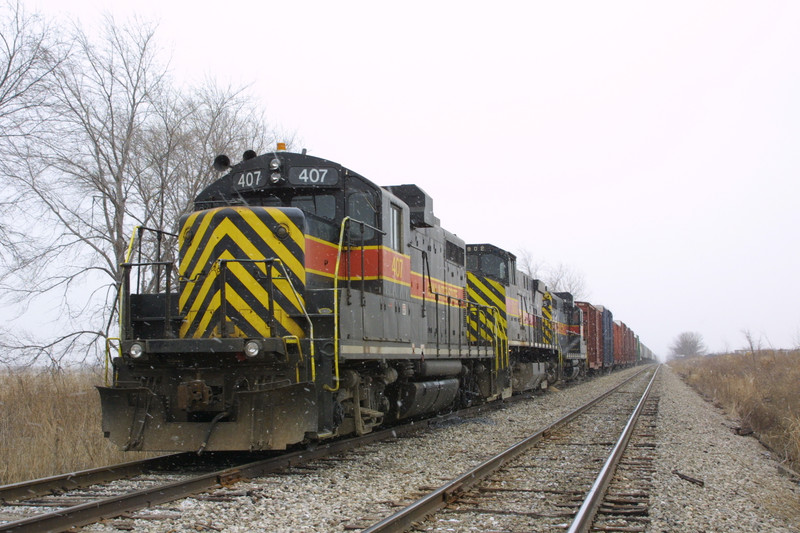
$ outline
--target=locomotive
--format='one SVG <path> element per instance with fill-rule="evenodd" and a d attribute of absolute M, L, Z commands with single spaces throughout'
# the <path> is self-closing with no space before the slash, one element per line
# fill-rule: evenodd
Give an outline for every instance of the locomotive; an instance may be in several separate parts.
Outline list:
<path fill-rule="evenodd" d="M 587 370 L 583 311 L 569 293 L 551 293 L 543 283 L 517 270 L 515 255 L 491 244 L 469 244 L 445 229 L 434 215 L 431 197 L 416 185 L 379 186 L 333 161 L 280 149 L 261 155 L 249 150 L 236 165 L 225 156 L 216 157 L 214 167 L 225 174 L 197 195 L 192 212 L 180 219 L 176 265 L 171 260 L 137 258 L 132 240 L 118 303 L 120 322 L 119 354 L 113 358 L 113 383 L 99 388 L 104 436 L 125 450 L 172 451 L 279 450 L 295 444 L 370 432 L 381 425 L 507 397 L 515 392 L 545 388 L 549 383 L 582 375 Z M 142 240 L 141 228 L 133 237 Z"/>

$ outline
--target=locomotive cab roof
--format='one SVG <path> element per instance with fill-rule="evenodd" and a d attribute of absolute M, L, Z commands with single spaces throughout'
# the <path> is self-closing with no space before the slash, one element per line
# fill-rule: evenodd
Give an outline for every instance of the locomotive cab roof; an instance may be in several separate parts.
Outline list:
<path fill-rule="evenodd" d="M 227 156 L 219 156 L 215 159 L 214 166 L 218 171 L 230 170 L 198 194 L 195 200 L 196 208 L 201 209 L 216 203 L 248 203 L 248 198 L 268 194 L 298 189 L 333 189 L 342 188 L 344 176 L 361 176 L 337 163 L 303 153 L 275 151 L 259 155 L 247 150 L 241 162 L 231 165 Z"/>

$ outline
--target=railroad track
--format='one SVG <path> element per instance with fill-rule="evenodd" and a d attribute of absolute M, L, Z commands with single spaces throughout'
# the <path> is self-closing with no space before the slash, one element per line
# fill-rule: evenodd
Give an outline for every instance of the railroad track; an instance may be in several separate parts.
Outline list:
<path fill-rule="evenodd" d="M 602 498 L 593 508 L 594 519 L 590 528 L 585 524 L 577 523 L 575 531 L 583 530 L 633 533 L 649 531 L 650 522 L 649 515 L 650 499 L 653 488 L 653 482 L 656 441 L 655 429 L 660 397 L 658 390 L 651 390 L 641 407 L 641 411 L 631 433 L 629 441 L 618 462 Z"/>
<path fill-rule="evenodd" d="M 264 467 L 281 458 L 273 456 L 255 461 L 243 454 L 211 454 L 203 458 L 189 453 L 164 456 L 19 483 L 0 487 L 0 520 L 0 531 L 60 531 L 152 505 L 169 501 L 236 481 L 243 472 L 254 471 L 259 467 Z"/>
<path fill-rule="evenodd" d="M 314 447 L 290 452 L 272 452 L 268 454 L 208 454 L 199 457 L 192 453 L 176 454 L 7 485 L 0 487 L 0 532 L 41 531 L 60 531 L 88 524 L 201 493 L 229 487 L 240 480 L 249 479 L 298 467 L 375 442 L 411 435 L 456 418 L 475 416 L 486 411 L 503 408 L 501 401 L 470 408 L 444 416 L 408 423 L 354 438 L 343 439 Z"/>
<path fill-rule="evenodd" d="M 646 487 L 649 470 L 645 459 L 629 455 L 623 463 L 630 473 L 641 474 L 642 482 L 635 488 L 618 489 L 624 481 L 621 475 L 610 491 L 606 491 L 636 427 L 636 419 L 642 411 L 652 418 L 645 422 L 646 431 L 639 431 L 641 439 L 651 437 L 649 444 L 644 441 L 634 443 L 634 449 L 652 450 L 652 427 L 657 403 L 645 401 L 655 380 L 656 368 L 635 375 L 618 386 L 502 452 L 427 494 L 394 514 L 364 529 L 365 533 L 409 531 L 538 531 L 555 530 L 586 531 L 591 527 L 595 515 L 601 510 L 597 528 L 602 531 L 636 531 L 644 529 L 642 522 L 643 503 L 649 498 Z M 622 525 L 620 514 L 633 518 Z M 608 514 L 616 509 L 616 515 Z"/>

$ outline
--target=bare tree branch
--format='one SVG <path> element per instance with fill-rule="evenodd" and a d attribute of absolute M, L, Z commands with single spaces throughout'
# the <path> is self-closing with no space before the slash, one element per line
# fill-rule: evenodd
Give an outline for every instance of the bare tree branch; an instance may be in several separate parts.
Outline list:
<path fill-rule="evenodd" d="M 21 2 L 10 0 L 0 6 L 0 172 L 5 176 L 13 176 L 18 144 L 37 134 L 39 125 L 38 112 L 45 103 L 48 93 L 47 81 L 67 57 L 68 48 L 60 39 L 57 31 L 43 21 L 40 16 L 27 14 Z M 6 278 L 13 262 L 18 261 L 24 256 L 16 243 L 23 239 L 25 233 L 6 222 L 16 217 L 19 212 L 20 194 L 7 185 L 8 179 L 0 181 L 0 255 L 0 284 Z"/>
<path fill-rule="evenodd" d="M 564 263 L 560 263 L 554 267 L 543 261 L 537 261 L 532 253 L 528 250 L 523 249 L 518 252 L 517 266 L 520 270 L 534 279 L 539 279 L 545 282 L 549 290 L 556 292 L 569 292 L 577 300 L 587 300 L 589 295 L 584 276 L 580 271 Z"/>

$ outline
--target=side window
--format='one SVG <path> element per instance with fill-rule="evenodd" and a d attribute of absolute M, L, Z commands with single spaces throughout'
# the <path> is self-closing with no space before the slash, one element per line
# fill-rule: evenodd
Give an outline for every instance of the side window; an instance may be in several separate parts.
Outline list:
<path fill-rule="evenodd" d="M 467 256 L 467 270 L 470 272 L 479 272 L 479 256 L 476 254 L 471 254 Z"/>
<path fill-rule="evenodd" d="M 373 239 L 376 231 L 372 228 L 379 227 L 378 218 L 379 206 L 376 193 L 361 182 L 351 178 L 346 194 L 346 214 L 352 219 L 349 225 L 349 235 L 352 241 L 360 242 L 362 238 L 362 232 L 361 225 L 357 222 L 364 222 L 363 237 L 365 241 Z"/>
<path fill-rule="evenodd" d="M 446 259 L 460 266 L 464 266 L 465 257 L 465 253 L 463 248 L 456 244 L 448 240 L 446 243 Z"/>
<path fill-rule="evenodd" d="M 402 244 L 402 212 L 401 208 L 393 204 L 390 207 L 390 214 L 389 243 L 390 249 L 403 253 Z"/>

